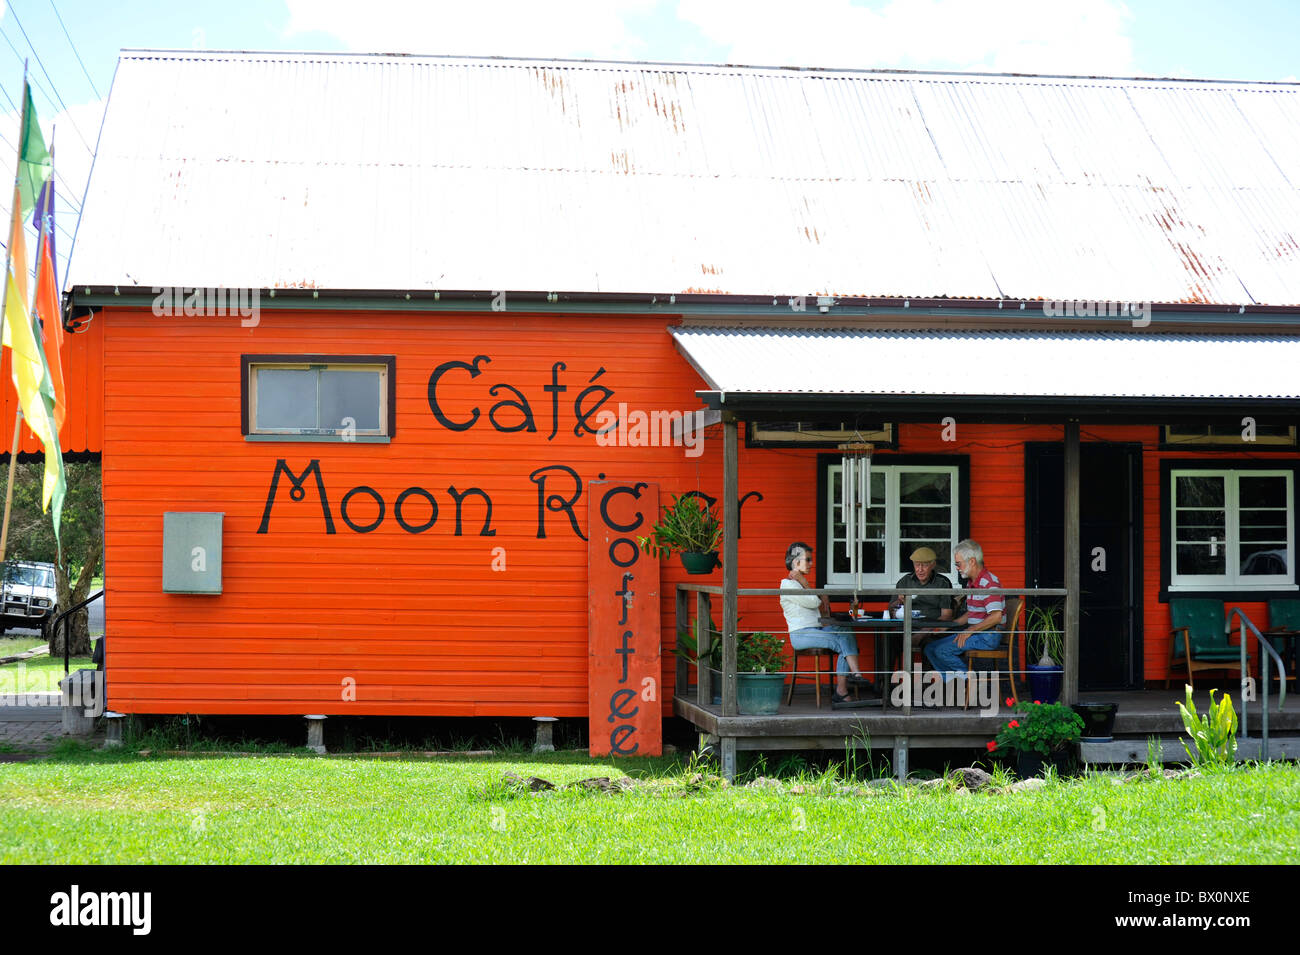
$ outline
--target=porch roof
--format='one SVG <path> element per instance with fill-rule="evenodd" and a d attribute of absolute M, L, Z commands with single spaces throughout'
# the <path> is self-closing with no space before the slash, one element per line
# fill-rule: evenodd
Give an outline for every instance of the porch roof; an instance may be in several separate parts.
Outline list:
<path fill-rule="evenodd" d="M 1289 414 L 1300 412 L 1300 336 L 1163 334 L 1139 330 L 1128 332 L 1041 332 L 710 327 L 686 326 L 669 329 L 678 348 L 710 387 L 699 393 L 709 407 L 737 412 L 759 410 L 784 412 L 827 410 L 832 406 L 880 409 L 900 417 L 932 417 L 938 411 L 1060 419 L 1081 414 L 1116 416 L 1157 415 L 1157 420 L 1270 411 Z"/>

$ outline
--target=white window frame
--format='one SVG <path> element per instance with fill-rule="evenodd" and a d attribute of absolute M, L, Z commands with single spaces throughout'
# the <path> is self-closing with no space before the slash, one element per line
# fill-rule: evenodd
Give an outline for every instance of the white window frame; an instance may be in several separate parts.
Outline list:
<path fill-rule="evenodd" d="M 903 473 L 946 473 L 951 479 L 950 513 L 950 552 L 960 540 L 960 467 L 955 465 L 913 464 L 885 464 L 872 461 L 872 473 L 883 473 L 885 480 L 885 569 L 882 574 L 862 574 L 862 588 L 892 587 L 901 576 L 913 569 L 910 563 L 902 566 L 898 555 L 900 539 L 899 478 Z M 829 464 L 826 469 L 826 521 L 825 530 L 826 552 L 824 560 L 825 587 L 854 587 L 858 583 L 852 574 L 833 572 L 835 548 L 845 540 L 835 538 L 835 514 L 840 502 L 834 493 L 835 477 L 842 469 L 842 464 Z M 957 579 L 955 566 L 936 569 L 955 583 Z"/>
<path fill-rule="evenodd" d="M 292 441 L 386 443 L 392 439 L 392 418 L 390 407 L 392 385 L 390 379 L 394 372 L 393 360 L 387 356 L 360 358 L 349 356 L 261 356 L 247 360 L 245 373 L 246 441 Z M 345 428 L 341 427 L 292 429 L 259 427 L 257 423 L 258 401 L 258 371 L 267 370 L 310 370 L 344 372 L 379 372 L 378 428 Z"/>
<path fill-rule="evenodd" d="M 1300 589 L 1294 582 L 1295 555 L 1296 551 L 1294 493 L 1295 472 L 1290 469 L 1243 469 L 1194 467 L 1169 470 L 1169 530 L 1168 553 L 1170 580 L 1168 591 L 1188 593 L 1202 591 L 1275 591 Z M 1224 477 L 1225 573 L 1221 575 L 1179 574 L 1177 569 L 1178 523 L 1177 480 L 1181 477 Z M 1242 477 L 1284 477 L 1286 481 L 1287 521 L 1286 557 L 1288 573 L 1280 575 L 1241 575 L 1240 570 L 1240 511 L 1239 482 Z"/>

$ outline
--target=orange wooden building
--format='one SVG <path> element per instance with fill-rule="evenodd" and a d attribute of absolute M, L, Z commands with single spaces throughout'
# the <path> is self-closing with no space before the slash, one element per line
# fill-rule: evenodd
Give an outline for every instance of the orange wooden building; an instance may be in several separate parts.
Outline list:
<path fill-rule="evenodd" d="M 722 422 L 740 423 L 737 583 L 775 588 L 791 540 L 814 544 L 820 582 L 851 587 L 837 507 L 841 441 L 873 440 L 873 537 L 862 546 L 867 585 L 891 586 L 920 542 L 937 547 L 949 575 L 952 544 L 973 536 L 1006 586 L 1060 586 L 1065 579 L 1062 445 L 1068 423 L 1082 438 L 1080 687 L 1136 689 L 1168 677 L 1171 593 L 1218 594 L 1262 621 L 1267 599 L 1297 594 L 1296 559 L 1300 169 L 1290 143 L 1300 130 L 1297 85 L 820 71 L 451 58 L 125 51 L 118 67 L 71 268 L 70 293 L 101 342 L 109 696 L 114 709 L 131 713 L 589 716 L 589 538 L 604 488 L 648 484 L 723 499 Z M 219 514 L 219 593 L 170 592 L 164 574 L 165 514 Z M 672 714 L 673 587 L 687 575 L 674 560 L 659 568 L 659 628 L 640 649 L 661 654 L 660 712 Z M 744 629 L 785 629 L 775 598 L 741 602 Z M 683 435 L 671 419 L 709 408 L 708 429 Z"/>

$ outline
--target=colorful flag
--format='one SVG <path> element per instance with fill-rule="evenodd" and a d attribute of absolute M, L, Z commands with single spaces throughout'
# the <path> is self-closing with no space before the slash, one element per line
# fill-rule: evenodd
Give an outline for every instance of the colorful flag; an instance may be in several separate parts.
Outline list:
<path fill-rule="evenodd" d="M 29 84 L 25 84 L 25 97 L 19 156 L 19 168 L 18 185 L 21 198 L 21 222 L 35 206 L 37 194 L 50 175 L 52 168 L 52 161 L 45 144 L 32 98 Z"/>
<path fill-rule="evenodd" d="M 53 174 L 52 169 L 50 177 L 41 188 L 31 220 L 31 224 L 39 233 L 43 224 L 46 231 L 45 242 L 49 246 L 51 259 L 56 267 L 54 274 L 55 287 L 59 289 L 57 273 L 57 253 L 56 237 L 54 225 L 54 200 L 55 194 Z"/>
<path fill-rule="evenodd" d="M 43 352 L 38 343 L 31 316 L 23 311 L 12 270 L 8 278 L 5 312 L 5 321 L 12 343 L 11 348 L 12 376 L 26 423 L 42 443 L 45 453 L 45 473 L 41 508 L 46 511 L 56 499 L 54 523 L 57 540 L 65 485 L 61 453 L 53 423 L 54 394 Z"/>
<path fill-rule="evenodd" d="M 55 273 L 53 254 L 52 233 L 46 232 L 42 242 L 37 267 L 34 308 L 42 333 L 45 356 L 54 398 L 53 415 L 56 433 L 61 433 L 66 415 L 66 391 L 61 360 L 61 353 L 63 342 L 63 329 Z"/>

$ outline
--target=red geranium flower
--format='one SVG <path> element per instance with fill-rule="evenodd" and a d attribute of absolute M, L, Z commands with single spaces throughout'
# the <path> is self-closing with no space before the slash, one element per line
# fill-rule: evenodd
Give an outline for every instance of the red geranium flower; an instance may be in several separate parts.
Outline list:
<path fill-rule="evenodd" d="M 1013 706 L 1014 702 L 1013 698 L 1009 697 L 1005 699 L 1005 705 L 1009 707 Z"/>
<path fill-rule="evenodd" d="M 1014 728 L 1018 728 L 1020 725 L 1018 721 L 1013 719 L 1008 723 L 1009 727 Z"/>
<path fill-rule="evenodd" d="M 1037 700 L 1035 700 L 1033 701 L 1035 705 L 1041 705 L 1041 701 Z"/>
<path fill-rule="evenodd" d="M 997 745 L 996 740 L 989 740 L 986 745 L 987 751 L 992 752 L 996 749 Z"/>

